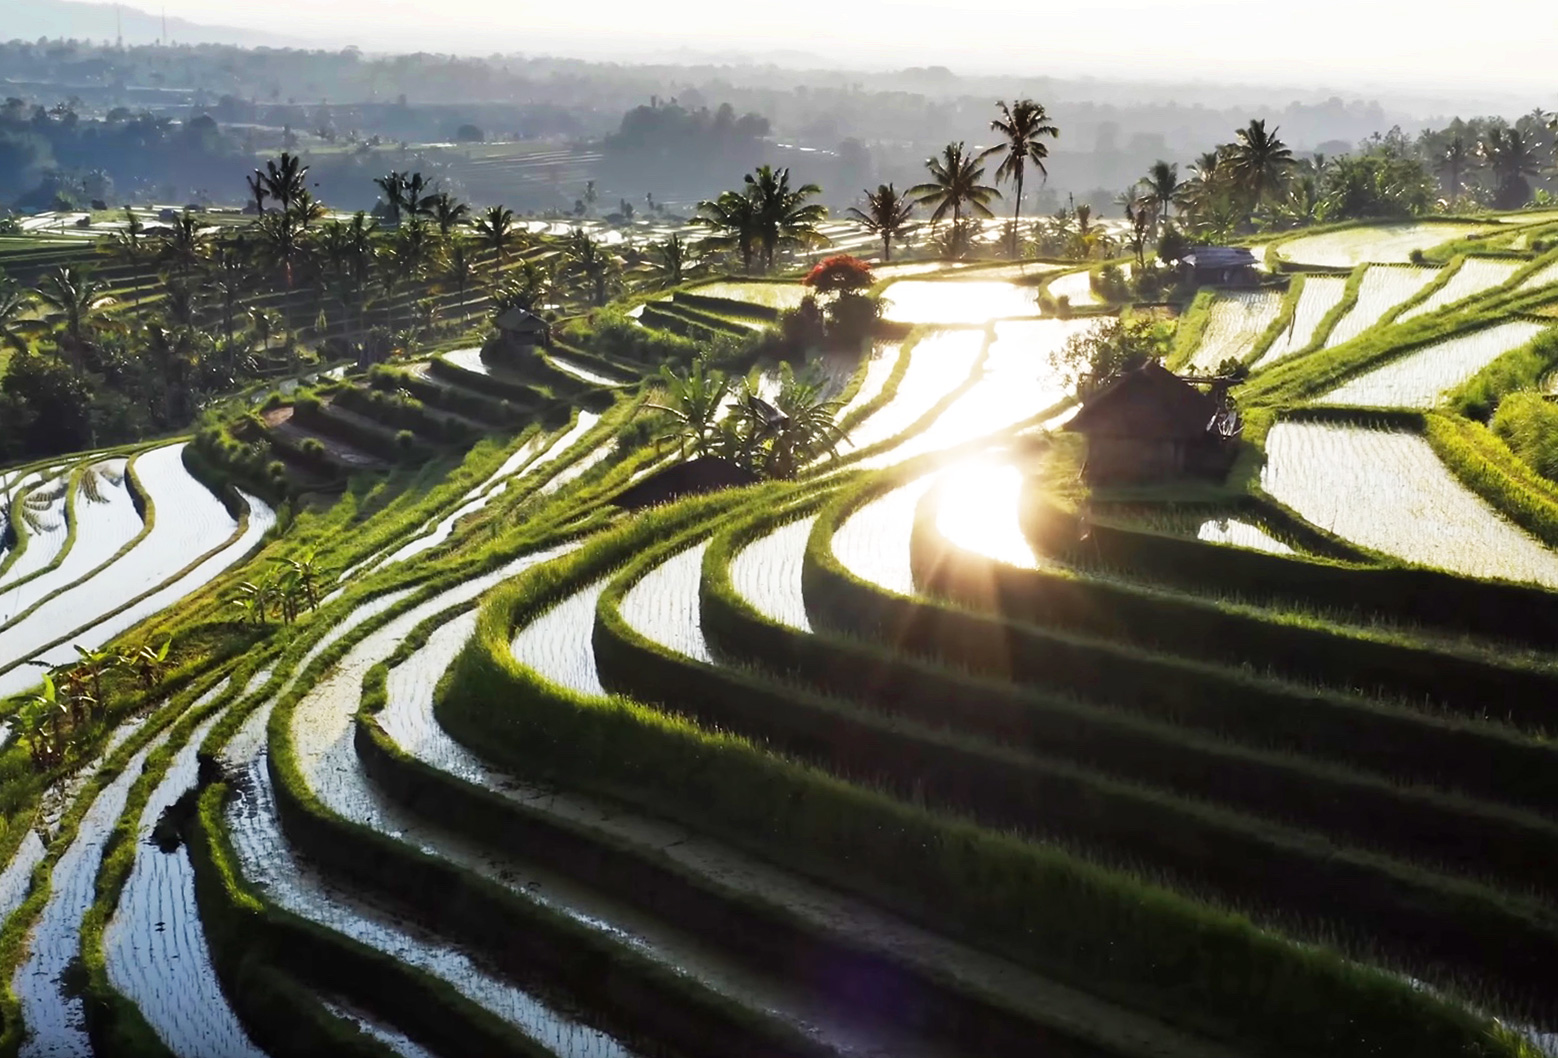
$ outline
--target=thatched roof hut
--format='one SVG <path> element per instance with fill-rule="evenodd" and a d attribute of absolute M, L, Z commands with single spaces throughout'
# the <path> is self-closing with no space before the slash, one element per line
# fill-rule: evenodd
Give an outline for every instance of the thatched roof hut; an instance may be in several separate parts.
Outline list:
<path fill-rule="evenodd" d="M 1087 436 L 1089 449 L 1083 477 L 1094 484 L 1139 484 L 1190 476 L 1221 478 L 1227 473 L 1233 454 L 1232 438 L 1237 435 L 1237 417 L 1217 395 L 1203 393 L 1153 360 L 1139 368 L 1119 374 L 1088 399 L 1064 429 Z"/>

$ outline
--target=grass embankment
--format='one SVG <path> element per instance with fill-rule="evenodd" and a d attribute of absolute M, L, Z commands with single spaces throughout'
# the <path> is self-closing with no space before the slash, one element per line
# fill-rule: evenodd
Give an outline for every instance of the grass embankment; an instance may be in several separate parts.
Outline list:
<path fill-rule="evenodd" d="M 847 782 L 620 696 L 601 701 L 562 690 L 519 665 L 509 653 L 513 629 L 611 569 L 621 558 L 608 536 L 495 597 L 483 610 L 477 643 L 459 658 L 438 709 L 439 720 L 457 737 L 510 768 L 646 806 L 737 845 L 806 871 L 1047 972 L 1222 1037 L 1280 1039 L 1297 1053 L 1367 1053 L 1405 1048 L 1412 1053 L 1468 1053 L 1488 1032 L 1484 1024 L 1388 977 L 1345 964 L 1333 955 L 1288 945 L 1235 918 L 1090 865 L 1049 846 L 1030 844 Z M 752 688 L 774 694 L 772 684 L 755 680 L 739 690 L 741 707 L 768 714 L 743 698 Z"/>

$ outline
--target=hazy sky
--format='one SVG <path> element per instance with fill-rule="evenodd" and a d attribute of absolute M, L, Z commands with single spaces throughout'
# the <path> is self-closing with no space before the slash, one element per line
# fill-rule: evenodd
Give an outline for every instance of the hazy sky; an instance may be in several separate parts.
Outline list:
<path fill-rule="evenodd" d="M 592 3 L 522 0 L 266 0 L 166 0 L 166 13 L 204 22 L 255 28 L 334 45 L 353 41 L 370 50 L 555 53 L 624 59 L 681 48 L 762 54 L 795 49 L 859 69 L 940 64 L 965 72 L 1110 76 L 1360 87 L 1389 84 L 1429 88 L 1513 89 L 1533 93 L 1548 107 L 1558 105 L 1558 79 L 1551 66 L 1558 25 L 1549 0 L 1485 0 L 1454 12 L 1434 2 L 1395 0 L 1105 0 L 1098 4 L 1044 0 L 836 0 L 814 4 L 763 3 L 752 0 L 596 0 Z M 156 12 L 159 0 L 127 0 Z"/>

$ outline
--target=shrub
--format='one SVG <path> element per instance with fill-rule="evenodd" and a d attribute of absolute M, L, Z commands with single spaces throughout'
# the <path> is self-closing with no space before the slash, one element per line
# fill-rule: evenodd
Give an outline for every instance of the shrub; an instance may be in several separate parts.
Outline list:
<path fill-rule="evenodd" d="M 302 440 L 299 446 L 301 452 L 312 457 L 324 457 L 326 450 L 322 441 L 316 438 L 310 437 Z"/>
<path fill-rule="evenodd" d="M 398 448 L 403 452 L 409 452 L 415 447 L 416 441 L 415 433 L 408 429 L 401 429 L 395 435 L 395 441 Z"/>

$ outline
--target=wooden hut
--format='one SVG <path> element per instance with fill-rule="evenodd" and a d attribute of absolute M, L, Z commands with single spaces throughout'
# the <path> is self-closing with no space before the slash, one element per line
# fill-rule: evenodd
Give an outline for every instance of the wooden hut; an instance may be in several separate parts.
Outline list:
<path fill-rule="evenodd" d="M 1119 374 L 1088 399 L 1064 429 L 1087 437 L 1088 453 L 1082 476 L 1092 484 L 1146 484 L 1186 477 L 1223 478 L 1231 465 L 1241 424 L 1224 397 L 1226 387 L 1217 387 L 1208 395 L 1153 360 L 1139 368 Z"/>
<path fill-rule="evenodd" d="M 549 347 L 551 343 L 550 325 L 537 314 L 516 306 L 509 309 L 499 315 L 495 322 L 497 328 L 504 341 L 515 346 L 536 346 Z"/>
<path fill-rule="evenodd" d="M 1259 281 L 1255 257 L 1251 251 L 1242 247 L 1197 247 L 1184 254 L 1180 259 L 1180 265 L 1197 285 L 1253 285 Z"/>

